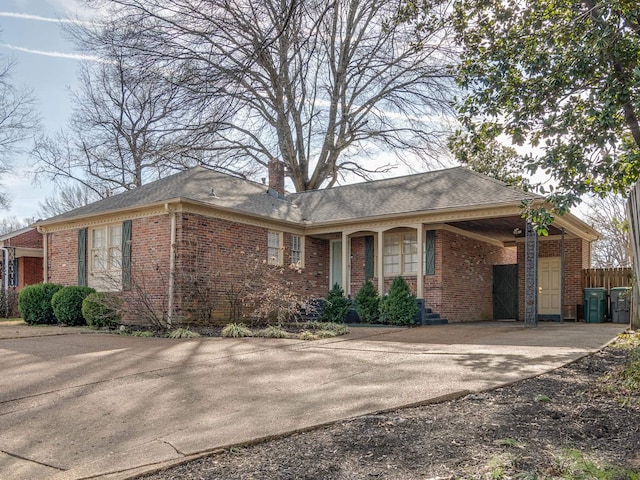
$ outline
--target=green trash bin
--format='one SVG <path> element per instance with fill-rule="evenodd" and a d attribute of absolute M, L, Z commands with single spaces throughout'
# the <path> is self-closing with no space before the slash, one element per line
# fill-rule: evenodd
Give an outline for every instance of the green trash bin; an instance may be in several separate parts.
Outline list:
<path fill-rule="evenodd" d="M 585 323 L 600 323 L 605 321 L 607 314 L 607 292 L 605 288 L 584 288 L 584 301 L 585 305 L 584 310 Z"/>
<path fill-rule="evenodd" d="M 613 323 L 628 324 L 630 323 L 630 295 L 631 289 L 628 287 L 615 287 L 610 289 L 610 304 L 611 318 Z"/>

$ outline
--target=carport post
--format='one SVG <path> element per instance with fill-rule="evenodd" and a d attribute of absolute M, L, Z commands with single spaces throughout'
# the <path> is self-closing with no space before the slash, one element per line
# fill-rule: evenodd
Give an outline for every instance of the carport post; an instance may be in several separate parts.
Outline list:
<path fill-rule="evenodd" d="M 537 278 L 538 250 L 538 235 L 530 222 L 527 222 L 526 227 L 525 254 L 525 326 L 533 327 L 537 327 L 537 289 L 538 291 Z"/>

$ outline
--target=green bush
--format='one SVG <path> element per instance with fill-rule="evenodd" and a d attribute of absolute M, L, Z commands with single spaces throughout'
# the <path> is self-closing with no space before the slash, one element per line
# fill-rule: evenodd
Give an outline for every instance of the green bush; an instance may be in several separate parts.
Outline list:
<path fill-rule="evenodd" d="M 350 307 L 350 302 L 344 295 L 343 289 L 336 283 L 329 292 L 325 303 L 324 304 L 322 313 L 320 320 L 324 322 L 343 323 L 346 317 Z"/>
<path fill-rule="evenodd" d="M 379 311 L 380 299 L 377 291 L 373 284 L 370 280 L 367 280 L 359 290 L 354 298 L 355 309 L 362 323 L 376 323 L 379 319 Z"/>
<path fill-rule="evenodd" d="M 55 324 L 56 320 L 51 303 L 51 299 L 56 292 L 63 288 L 61 285 L 49 283 L 30 285 L 23 288 L 20 292 L 18 299 L 19 309 L 24 320 L 29 324 Z"/>
<path fill-rule="evenodd" d="M 54 294 L 51 300 L 51 304 L 55 316 L 59 323 L 70 325 L 82 325 L 86 324 L 82 311 L 83 300 L 90 294 L 95 292 L 94 288 L 79 286 L 69 286 L 61 289 Z"/>
<path fill-rule="evenodd" d="M 97 328 L 111 326 L 117 324 L 120 320 L 118 312 L 120 308 L 120 300 L 114 295 L 104 292 L 91 293 L 84 298 L 81 309 L 83 317 L 88 325 Z"/>
<path fill-rule="evenodd" d="M 394 278 L 393 282 L 388 293 L 380 301 L 380 319 L 382 323 L 387 323 L 397 325 L 406 325 L 415 323 L 415 316 L 418 310 L 415 296 L 411 294 L 410 288 L 406 282 L 402 277 L 399 276 Z"/>

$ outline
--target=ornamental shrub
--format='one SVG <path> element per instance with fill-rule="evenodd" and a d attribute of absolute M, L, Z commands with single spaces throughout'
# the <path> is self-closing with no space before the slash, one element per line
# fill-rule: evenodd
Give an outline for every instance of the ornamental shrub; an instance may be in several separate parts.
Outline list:
<path fill-rule="evenodd" d="M 397 325 L 406 325 L 415 323 L 415 316 L 418 310 L 415 296 L 411 292 L 409 287 L 405 280 L 400 276 L 394 278 L 393 282 L 388 293 L 380 301 L 380 319 L 382 323 L 387 323 Z"/>
<path fill-rule="evenodd" d="M 82 325 L 87 324 L 82 313 L 82 308 L 83 300 L 90 294 L 96 292 L 93 288 L 81 286 L 69 286 L 61 289 L 54 294 L 51 300 L 51 304 L 55 316 L 59 323 L 70 325 Z"/>
<path fill-rule="evenodd" d="M 373 284 L 370 280 L 367 280 L 359 290 L 354 298 L 355 309 L 362 323 L 376 323 L 379 318 L 379 309 L 380 299 L 377 291 Z"/>
<path fill-rule="evenodd" d="M 97 292 L 88 294 L 82 303 L 82 316 L 88 325 L 96 328 L 113 326 L 120 321 L 119 311 L 120 307 L 120 302 L 119 298 L 111 294 L 104 292 Z"/>
<path fill-rule="evenodd" d="M 320 320 L 324 322 L 343 323 L 350 308 L 350 302 L 344 295 L 343 290 L 336 282 L 330 291 L 324 304 L 322 313 Z"/>
<path fill-rule="evenodd" d="M 19 294 L 18 301 L 19 309 L 24 320 L 30 324 L 55 324 L 56 320 L 51 303 L 51 299 L 56 292 L 63 288 L 61 285 L 50 283 L 43 283 L 24 287 Z"/>

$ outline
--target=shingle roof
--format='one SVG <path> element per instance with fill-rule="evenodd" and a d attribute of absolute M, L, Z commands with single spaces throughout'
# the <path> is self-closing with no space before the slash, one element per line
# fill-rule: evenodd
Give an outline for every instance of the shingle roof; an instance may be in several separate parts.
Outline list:
<path fill-rule="evenodd" d="M 190 200 L 229 210 L 255 215 L 276 220 L 299 222 L 302 218 L 296 205 L 269 194 L 267 186 L 200 167 L 195 167 L 132 190 L 115 195 L 46 220 L 46 223 L 69 220 L 76 218 L 104 214 L 114 211 L 150 205 L 176 199 Z"/>
<path fill-rule="evenodd" d="M 447 169 L 406 176 L 299 193 L 291 196 L 307 220 L 319 223 L 416 212 L 425 212 L 446 209 L 485 206 L 499 204 L 519 204 L 524 198 L 543 198 L 517 188 L 508 186 L 501 182 L 461 167 Z"/>
<path fill-rule="evenodd" d="M 197 201 L 215 207 L 270 219 L 298 223 L 304 220 L 314 223 L 354 220 L 381 216 L 500 204 L 518 204 L 525 198 L 538 197 L 493 179 L 460 167 L 356 184 L 292 194 L 283 199 L 270 194 L 267 186 L 200 167 L 196 167 L 173 175 L 130 191 L 125 192 L 46 220 L 49 223 L 96 215 L 178 199 Z"/>

